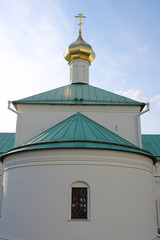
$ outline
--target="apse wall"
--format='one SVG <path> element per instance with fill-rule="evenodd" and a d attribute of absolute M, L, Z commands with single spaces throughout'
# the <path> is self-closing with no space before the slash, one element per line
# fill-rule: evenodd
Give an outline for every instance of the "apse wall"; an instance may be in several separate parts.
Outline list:
<path fill-rule="evenodd" d="M 2 210 L 2 214 L 0 220 L 0 239 L 17 240 L 64 240 L 68 239 L 73 240 L 79 240 L 83 239 L 94 240 L 118 240 L 147 240 L 155 239 L 155 220 L 154 211 L 152 163 L 151 159 L 142 155 L 126 152 L 105 150 L 77 149 L 59 149 L 55 150 L 47 150 L 24 152 L 12 154 L 4 159 L 3 193 Z M 81 182 L 86 183 L 89 189 L 88 212 L 88 220 L 71 220 L 70 208 L 71 202 L 70 188 L 74 182 Z"/>

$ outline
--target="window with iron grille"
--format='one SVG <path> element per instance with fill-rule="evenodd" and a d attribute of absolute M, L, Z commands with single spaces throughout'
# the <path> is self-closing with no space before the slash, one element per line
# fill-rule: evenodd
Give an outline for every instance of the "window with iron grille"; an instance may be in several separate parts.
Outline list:
<path fill-rule="evenodd" d="M 86 219 L 88 218 L 87 213 L 87 187 L 72 187 L 72 191 L 71 208 L 71 219 Z"/>

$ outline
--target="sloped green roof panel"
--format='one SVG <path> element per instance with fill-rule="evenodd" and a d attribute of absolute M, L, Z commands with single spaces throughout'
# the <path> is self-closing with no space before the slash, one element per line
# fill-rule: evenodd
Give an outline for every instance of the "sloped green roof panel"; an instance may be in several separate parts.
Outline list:
<path fill-rule="evenodd" d="M 152 153 L 153 155 L 153 156 L 157 158 L 157 160 L 160 160 L 160 135 L 156 134 L 158 135 L 154 134 L 155 135 L 151 134 L 143 134 L 142 137 L 142 145 L 143 149 L 144 149 Z"/>
<path fill-rule="evenodd" d="M 0 133 L 0 156 L 5 152 L 13 148 L 14 147 L 15 133 Z"/>
<path fill-rule="evenodd" d="M 13 101 L 13 104 L 62 104 L 93 105 L 136 105 L 141 106 L 142 109 L 145 105 L 145 104 L 119 95 L 99 88 L 87 84 L 79 83 L 74 83 L 76 84 L 72 84 L 68 85 L 55 89 L 35 95 L 22 99 Z"/>
<path fill-rule="evenodd" d="M 61 122 L 49 129 L 35 137 L 29 141 L 16 148 L 13 149 L 6 154 L 27 150 L 51 149 L 68 148 L 80 148 L 103 149 L 107 149 L 119 151 L 124 151 L 136 153 L 146 155 L 153 158 L 152 154 L 142 149 L 138 148 L 133 144 L 129 142 L 121 137 L 80 113 L 77 113 Z"/>

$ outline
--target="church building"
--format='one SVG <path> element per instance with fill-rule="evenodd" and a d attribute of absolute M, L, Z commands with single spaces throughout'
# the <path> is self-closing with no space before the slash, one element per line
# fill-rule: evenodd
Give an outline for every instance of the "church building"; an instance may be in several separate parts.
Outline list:
<path fill-rule="evenodd" d="M 64 53 L 64 57 L 70 67 L 70 81 L 68 85 L 11 102 L 17 114 L 17 122 L 16 133 L 0 133 L 1 182 L 0 189 L 0 240 L 119 240 L 157 240 L 160 229 L 160 173 L 158 165 L 160 158 L 160 135 L 141 135 L 140 117 L 146 110 L 147 104 L 133 100 L 93 86 L 89 84 L 89 68 L 96 55 L 91 46 L 82 39 L 81 19 L 85 17 L 81 13 L 75 16 L 79 18 L 79 32 L 77 40 L 71 44 Z"/>

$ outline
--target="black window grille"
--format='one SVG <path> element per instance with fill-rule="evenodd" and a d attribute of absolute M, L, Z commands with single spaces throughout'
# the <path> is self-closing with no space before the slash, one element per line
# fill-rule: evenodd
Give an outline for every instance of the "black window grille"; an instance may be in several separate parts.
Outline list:
<path fill-rule="evenodd" d="M 71 219 L 87 219 L 87 188 L 85 187 L 73 187 L 72 190 L 72 195 L 71 212 Z"/>

